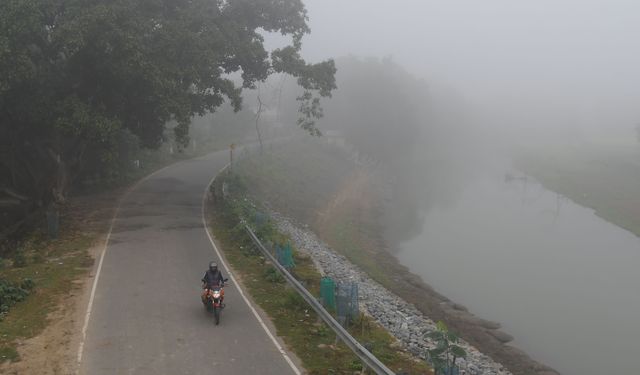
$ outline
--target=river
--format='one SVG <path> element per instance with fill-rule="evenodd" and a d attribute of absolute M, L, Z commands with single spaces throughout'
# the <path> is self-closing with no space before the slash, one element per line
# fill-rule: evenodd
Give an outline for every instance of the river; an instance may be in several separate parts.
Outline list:
<path fill-rule="evenodd" d="M 515 337 L 514 345 L 524 350 L 533 358 L 549 365 L 565 375 L 640 374 L 640 239 L 631 233 L 607 222 L 594 214 L 593 210 L 578 205 L 546 189 L 532 179 L 512 171 L 513 179 L 507 178 L 509 168 L 493 170 L 469 181 L 453 201 L 426 211 L 422 234 L 402 243 L 398 255 L 399 261 L 441 293 L 461 304 L 480 317 L 500 322 L 504 331 Z"/>

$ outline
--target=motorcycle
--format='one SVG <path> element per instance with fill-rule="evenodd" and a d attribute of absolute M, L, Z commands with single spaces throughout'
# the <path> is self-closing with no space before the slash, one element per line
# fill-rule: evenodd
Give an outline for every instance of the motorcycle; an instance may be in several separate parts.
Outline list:
<path fill-rule="evenodd" d="M 220 316 L 221 310 L 225 307 L 224 300 L 224 291 L 223 286 L 215 286 L 210 288 L 205 288 L 205 294 L 204 303 L 205 307 L 208 312 L 213 313 L 214 317 L 215 324 L 218 325 L 220 320 Z M 226 283 L 228 279 L 224 279 L 223 282 Z"/>

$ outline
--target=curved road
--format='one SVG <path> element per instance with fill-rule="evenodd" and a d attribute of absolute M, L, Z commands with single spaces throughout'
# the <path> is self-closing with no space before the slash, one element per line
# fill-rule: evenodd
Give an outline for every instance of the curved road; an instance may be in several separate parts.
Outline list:
<path fill-rule="evenodd" d="M 212 316 L 205 312 L 200 302 L 200 281 L 209 261 L 217 258 L 202 221 L 202 196 L 211 179 L 225 164 L 229 153 L 222 151 L 204 157 L 178 163 L 160 171 L 135 186 L 124 199 L 117 214 L 103 260 L 86 330 L 86 339 L 81 353 L 80 374 L 293 374 L 294 370 L 285 359 L 234 285 L 225 288 L 227 307 L 222 315 L 220 325 L 215 327 Z M 228 270 L 223 269 L 226 278 Z"/>

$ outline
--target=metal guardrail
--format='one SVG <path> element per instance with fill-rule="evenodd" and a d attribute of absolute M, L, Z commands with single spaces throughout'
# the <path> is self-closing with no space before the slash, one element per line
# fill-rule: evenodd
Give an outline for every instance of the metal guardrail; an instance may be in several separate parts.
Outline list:
<path fill-rule="evenodd" d="M 304 299 L 336 334 L 361 360 L 365 366 L 379 375 L 395 375 L 395 373 L 388 368 L 343 328 L 306 288 L 287 271 L 264 246 L 249 226 L 245 224 L 245 229 L 254 243 L 263 254 L 271 261 L 273 265 L 284 277 L 287 281 Z"/>

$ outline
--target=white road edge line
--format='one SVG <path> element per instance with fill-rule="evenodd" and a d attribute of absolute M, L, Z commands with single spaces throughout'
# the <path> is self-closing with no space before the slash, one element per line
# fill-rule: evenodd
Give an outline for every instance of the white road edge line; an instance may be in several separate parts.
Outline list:
<path fill-rule="evenodd" d="M 81 338 L 77 355 L 77 365 L 76 374 L 79 374 L 81 362 L 83 357 L 84 347 L 94 299 L 100 275 L 104 258 L 107 250 L 114 225 L 122 203 L 132 190 L 145 181 L 160 172 L 178 163 L 173 163 L 155 171 L 141 179 L 129 188 L 127 190 L 125 194 L 123 194 L 119 201 L 110 223 L 109 230 L 106 237 L 94 279 L 85 316 L 83 327 L 81 333 Z"/>
<path fill-rule="evenodd" d="M 204 227 L 210 242 L 224 268 L 227 270 L 229 277 L 236 287 L 238 291 L 268 336 L 296 375 L 302 375 L 301 371 L 296 366 L 286 352 L 279 343 L 269 329 L 253 306 L 245 295 L 240 285 L 233 276 L 222 255 L 215 243 L 207 225 L 205 213 L 205 208 L 207 193 L 211 185 L 219 174 L 229 167 L 228 163 L 211 179 L 204 192 L 202 202 L 202 219 Z"/>

